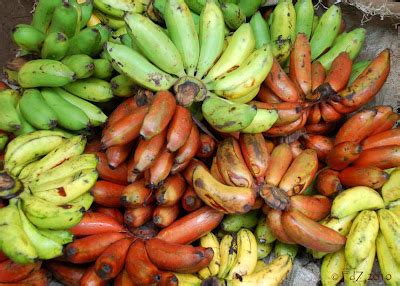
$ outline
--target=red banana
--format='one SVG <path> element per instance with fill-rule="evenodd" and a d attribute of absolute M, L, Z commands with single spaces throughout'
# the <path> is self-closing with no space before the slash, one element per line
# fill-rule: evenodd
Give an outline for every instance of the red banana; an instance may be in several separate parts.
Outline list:
<path fill-rule="evenodd" d="M 293 210 L 299 211 L 310 219 L 315 221 L 319 221 L 328 216 L 331 210 L 331 201 L 326 196 L 318 195 L 309 196 L 303 195 L 298 195 L 290 197 L 290 209 Z"/>
<path fill-rule="evenodd" d="M 374 189 L 378 189 L 382 187 L 385 182 L 389 179 L 389 174 L 382 170 L 376 167 L 359 167 L 351 166 L 342 170 L 339 174 L 339 178 L 342 184 L 347 187 L 366 186 Z"/>
<path fill-rule="evenodd" d="M 280 241 L 287 244 L 296 244 L 288 235 L 285 231 L 281 221 L 282 213 L 283 213 L 281 210 L 269 209 L 266 214 L 266 221 L 273 235 Z"/>
<path fill-rule="evenodd" d="M 307 124 L 316 124 L 320 122 L 322 117 L 321 112 L 319 105 L 318 103 L 310 108 L 310 112 L 308 117 L 307 120 Z"/>
<path fill-rule="evenodd" d="M 121 193 L 120 200 L 123 206 L 128 208 L 145 207 L 155 202 L 155 198 L 153 193 L 150 189 L 145 186 L 145 179 L 141 179 L 125 187 Z"/>
<path fill-rule="evenodd" d="M 328 102 L 321 102 L 319 105 L 321 114 L 321 118 L 326 122 L 335 122 L 339 120 L 343 117 L 343 115 L 335 110 Z"/>
<path fill-rule="evenodd" d="M 187 183 L 191 186 L 193 185 L 193 181 L 192 176 L 193 178 L 193 172 L 195 168 L 199 165 L 203 166 L 204 168 L 208 169 L 208 168 L 203 162 L 196 159 L 192 159 L 187 167 L 182 173 Z"/>
<path fill-rule="evenodd" d="M 40 263 L 36 263 L 22 264 L 16 263 L 11 260 L 7 260 L 0 263 L 0 283 L 11 283 L 20 281 L 26 278 L 36 269 L 40 268 Z"/>
<path fill-rule="evenodd" d="M 85 236 L 99 234 L 104 233 L 125 232 L 124 227 L 116 220 L 108 215 L 102 213 L 96 212 L 86 212 L 79 223 L 70 229 L 70 232 L 76 236 Z"/>
<path fill-rule="evenodd" d="M 94 198 L 94 202 L 99 205 L 107 207 L 120 207 L 120 199 L 122 192 L 125 187 L 126 186 L 117 184 L 107 181 L 97 181 L 95 185 L 91 190 L 91 193 Z"/>
<path fill-rule="evenodd" d="M 80 282 L 80 286 L 103 286 L 107 284 L 107 280 L 104 280 L 99 277 L 96 272 L 95 269 L 94 265 L 93 265 L 86 270 L 82 277 Z"/>
<path fill-rule="evenodd" d="M 293 159 L 292 152 L 290 146 L 286 143 L 282 143 L 274 148 L 272 152 L 270 157 L 270 161 L 266 173 L 265 182 L 272 185 L 277 186 L 286 172 L 290 165 Z"/>
<path fill-rule="evenodd" d="M 150 206 L 136 208 L 132 209 L 126 209 L 124 215 L 124 224 L 130 229 L 132 229 L 143 225 L 147 222 L 151 220 L 154 209 L 154 206 L 148 205 Z"/>
<path fill-rule="evenodd" d="M 167 143 L 166 147 L 170 152 L 174 152 L 184 145 L 190 134 L 192 128 L 193 122 L 191 116 L 191 112 L 186 108 L 178 105 L 175 109 L 175 112 L 171 121 L 168 127 L 167 138 Z"/>
<path fill-rule="evenodd" d="M 153 213 L 153 221 L 155 225 L 161 228 L 164 228 L 168 226 L 174 222 L 177 218 L 179 214 L 180 210 L 180 207 L 178 202 L 177 204 L 170 206 L 162 206 L 160 205 L 156 207 Z"/>
<path fill-rule="evenodd" d="M 320 171 L 317 177 L 316 182 L 316 188 L 319 193 L 326 196 L 331 196 L 336 194 L 343 189 L 340 180 L 338 176 L 340 172 L 330 169 L 325 169 Z"/>
<path fill-rule="evenodd" d="M 366 138 L 366 139 L 362 141 L 361 145 L 363 149 L 364 150 L 365 150 L 373 148 L 381 147 L 393 145 L 400 145 L 400 128 L 395 128 L 397 129 L 393 129 L 381 132 Z"/>
<path fill-rule="evenodd" d="M 338 92 L 345 88 L 347 84 L 351 74 L 352 66 L 352 61 L 347 52 L 341 52 L 333 61 L 331 67 L 326 77 L 325 82 L 329 84 L 332 89 L 336 92 Z"/>
<path fill-rule="evenodd" d="M 180 174 L 175 174 L 177 175 L 172 175 L 170 176 L 165 180 L 163 185 L 156 191 L 155 196 L 158 204 L 160 205 L 167 206 L 171 206 L 176 204 L 184 194 L 186 188 L 186 184 L 184 179 L 183 178 Z"/>
<path fill-rule="evenodd" d="M 395 145 L 391 146 L 388 146 L 373 148 L 363 151 L 358 158 L 358 159 L 353 162 L 353 166 L 366 167 L 377 167 L 383 169 L 398 167 L 400 166 L 400 146 Z"/>
<path fill-rule="evenodd" d="M 200 146 L 196 154 L 196 157 L 201 158 L 208 158 L 212 157 L 215 151 L 216 147 L 216 141 L 210 136 L 206 134 L 202 133 L 200 135 Z"/>
<path fill-rule="evenodd" d="M 114 286 L 134 286 L 136 285 L 130 277 L 127 271 L 124 269 L 119 273 L 114 282 Z"/>
<path fill-rule="evenodd" d="M 76 266 L 77 265 L 68 264 L 64 262 L 61 262 L 53 260 L 49 260 L 47 261 L 46 262 L 45 267 L 50 271 L 53 277 L 64 285 L 69 286 L 78 286 L 80 285 L 80 281 L 84 274 L 85 270 L 84 268 Z"/>
<path fill-rule="evenodd" d="M 99 161 L 97 165 L 97 170 L 101 179 L 122 185 L 127 184 L 127 167 L 126 163 L 123 163 L 116 168 L 112 169 L 109 166 L 105 153 L 100 152 L 96 152 L 97 157 L 98 155 Z"/>
<path fill-rule="evenodd" d="M 317 153 L 318 159 L 324 161 L 327 156 L 334 146 L 334 141 L 332 138 L 321 135 L 315 135 L 309 134 L 311 135 L 303 135 L 300 139 L 301 142 L 304 146 L 306 148 L 315 150 Z"/>
<path fill-rule="evenodd" d="M 125 161 L 128 157 L 132 147 L 132 145 L 129 141 L 129 143 L 121 145 L 117 145 L 109 147 L 106 151 L 106 155 L 109 166 L 113 169 L 116 168 Z"/>
<path fill-rule="evenodd" d="M 309 134 L 318 134 L 322 135 L 327 134 L 333 130 L 335 126 L 335 124 L 331 122 L 319 122 L 321 123 L 314 124 L 310 124 L 305 126 L 306 132 Z"/>
<path fill-rule="evenodd" d="M 174 163 L 181 164 L 190 160 L 196 155 L 200 146 L 200 134 L 196 124 L 193 124 L 188 138 L 183 146 L 177 150 L 176 155 L 174 161 Z"/>
<path fill-rule="evenodd" d="M 149 185 L 151 189 L 154 189 L 160 187 L 168 176 L 170 172 L 174 162 L 174 154 L 169 152 L 167 149 L 163 149 L 165 150 L 162 150 L 158 157 L 154 162 L 154 164 L 150 167 L 149 172 Z"/>
<path fill-rule="evenodd" d="M 96 212 L 104 214 L 109 216 L 115 219 L 118 223 L 122 225 L 123 223 L 123 216 L 120 210 L 116 208 L 98 207 L 96 207 L 95 210 Z"/>
<path fill-rule="evenodd" d="M 307 37 L 304 33 L 298 33 L 290 55 L 289 74 L 292 81 L 298 86 L 300 91 L 305 95 L 311 93 L 312 86 L 311 69 L 311 49 L 310 44 Z"/>
<path fill-rule="evenodd" d="M 333 147 L 333 148 L 326 158 L 326 162 L 329 167 L 335 170 L 341 170 L 345 168 L 357 159 L 362 151 L 362 147 L 358 144 L 353 142 L 347 141 L 349 142 L 343 142 Z"/>
<path fill-rule="evenodd" d="M 276 95 L 275 95 L 273 91 L 265 84 L 264 84 L 260 86 L 260 90 L 257 96 L 258 99 L 263 102 L 268 103 L 280 103 L 283 101 Z"/>
<path fill-rule="evenodd" d="M 202 200 L 199 198 L 191 186 L 188 186 L 181 200 L 183 209 L 188 212 L 191 212 L 196 210 L 200 208 L 203 204 Z"/>
<path fill-rule="evenodd" d="M 393 107 L 391 106 L 375 106 L 374 108 L 377 112 L 376 116 L 375 116 L 373 124 L 372 131 L 369 135 L 370 136 L 380 133 L 384 131 L 390 130 L 400 118 L 400 114 L 393 112 Z"/>
<path fill-rule="evenodd" d="M 321 85 L 325 80 L 325 70 L 321 63 L 318 61 L 314 61 L 311 66 L 311 75 L 312 87 L 312 91 L 313 91 Z"/>

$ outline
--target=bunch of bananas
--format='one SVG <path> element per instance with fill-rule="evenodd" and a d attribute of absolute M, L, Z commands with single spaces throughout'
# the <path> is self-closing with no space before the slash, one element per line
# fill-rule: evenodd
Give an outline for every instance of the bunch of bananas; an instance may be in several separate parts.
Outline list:
<path fill-rule="evenodd" d="M 93 198 L 88 192 L 95 183 L 98 176 L 96 169 L 97 161 L 97 156 L 82 154 L 87 141 L 81 136 L 73 136 L 61 131 L 52 131 L 42 130 L 19 136 L 7 145 L 5 156 L 5 173 L 1 173 L 2 179 L 1 197 L 10 199 L 8 206 L 1 208 L 2 232 L 0 239 L 1 250 L 14 261 L 20 263 L 29 263 L 38 258 L 43 259 L 50 259 L 62 255 L 63 245 L 72 241 L 72 234 L 67 230 L 80 222 L 84 212 L 90 208 Z"/>

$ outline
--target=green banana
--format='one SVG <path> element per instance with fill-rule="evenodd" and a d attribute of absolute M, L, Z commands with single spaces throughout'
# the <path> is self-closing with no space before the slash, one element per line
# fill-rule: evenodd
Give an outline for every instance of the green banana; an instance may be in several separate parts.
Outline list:
<path fill-rule="evenodd" d="M 274 250 L 275 252 L 275 256 L 277 257 L 286 255 L 290 257 L 293 262 L 298 252 L 298 245 L 296 244 L 286 244 L 279 241 L 276 241 Z"/>
<path fill-rule="evenodd" d="M 76 131 L 84 129 L 89 127 L 89 119 L 86 115 L 81 109 L 70 103 L 61 97 L 54 89 L 50 88 L 44 88 L 41 93 L 45 101 L 51 109 L 56 113 L 58 125 L 68 130 L 72 130 Z"/>
<path fill-rule="evenodd" d="M 87 24 L 92 14 L 93 10 L 93 5 L 92 0 L 86 0 L 83 2 L 83 4 L 81 0 L 79 5 L 81 9 L 81 14 L 80 29 L 83 29 Z"/>
<path fill-rule="evenodd" d="M 18 76 L 18 81 L 20 86 L 24 88 L 45 87 L 55 87 L 62 86 L 71 82 L 75 81 L 75 76 L 74 72 L 70 70 L 67 66 L 58 61 L 51 60 L 45 59 L 39 59 L 30 61 L 24 64 L 19 71 Z"/>
<path fill-rule="evenodd" d="M 342 280 L 345 270 L 345 266 L 346 262 L 343 248 L 337 252 L 333 253 L 329 253 L 323 258 L 321 266 L 321 281 L 323 286 L 333 286 L 338 284 Z"/>
<path fill-rule="evenodd" d="M 233 102 L 238 103 L 247 103 L 253 100 L 258 94 L 260 90 L 261 86 L 259 86 L 247 92 L 247 94 L 245 94 L 239 97 L 229 99 Z M 236 89 L 236 90 L 232 92 L 238 92 L 242 93 L 245 89 Z"/>
<path fill-rule="evenodd" d="M 39 259 L 51 259 L 62 255 L 62 251 L 63 247 L 62 245 L 42 235 L 38 230 L 27 218 L 22 210 L 19 205 L 19 213 L 21 221 L 22 227 L 32 244 L 35 248 Z"/>
<path fill-rule="evenodd" d="M 68 55 L 85 54 L 91 56 L 95 53 L 95 49 L 99 46 L 101 39 L 100 31 L 95 27 L 87 27 L 78 33 L 69 40 L 69 48 L 67 54 Z"/>
<path fill-rule="evenodd" d="M 267 224 L 265 215 L 262 215 L 259 219 L 258 223 L 255 230 L 255 235 L 257 239 L 260 243 L 264 243 L 269 244 L 275 241 L 276 239 L 271 230 L 268 224 Z"/>
<path fill-rule="evenodd" d="M 50 26 L 47 33 L 61 33 L 65 34 L 69 38 L 74 36 L 77 30 L 78 18 L 78 14 L 77 9 L 71 5 L 67 2 L 63 2 L 63 5 L 57 7 L 54 12 Z"/>
<path fill-rule="evenodd" d="M 282 64 L 287 60 L 290 54 L 291 48 L 295 40 L 296 14 L 295 9 L 293 5 L 291 0 L 279 0 L 278 4 L 274 10 L 272 22 L 270 27 L 271 31 L 272 52 L 277 61 Z"/>
<path fill-rule="evenodd" d="M 0 132 L 0 151 L 3 151 L 4 150 L 9 138 L 8 138 L 7 134 Z"/>
<path fill-rule="evenodd" d="M 143 12 L 144 7 L 143 6 L 142 2 L 139 0 L 94 0 L 93 3 L 95 8 L 108 15 L 113 16 L 119 18 L 123 18 L 126 12 L 139 13 Z"/>
<path fill-rule="evenodd" d="M 28 218 L 36 227 L 41 228 L 48 228 L 58 230 L 67 229 L 72 227 L 79 223 L 83 215 L 83 208 L 80 206 L 70 204 L 68 205 L 58 206 L 51 203 L 43 200 L 37 197 L 32 196 L 24 192 L 22 197 L 23 202 L 22 206 L 25 213 Z"/>
<path fill-rule="evenodd" d="M 392 202 L 397 201 L 400 197 L 400 169 L 395 169 L 395 170 L 391 172 L 389 179 L 382 187 L 381 190 L 381 194 L 383 199 L 385 203 L 385 205 L 389 205 Z"/>
<path fill-rule="evenodd" d="M 125 27 L 125 22 L 120 18 L 116 18 L 102 13 L 97 10 L 95 10 L 93 14 L 100 19 L 101 22 L 105 25 L 109 26 L 110 28 L 116 30 Z"/>
<path fill-rule="evenodd" d="M 268 256 L 271 252 L 273 247 L 273 244 L 262 243 L 258 241 L 257 242 L 257 258 L 258 260 L 263 259 Z"/>
<path fill-rule="evenodd" d="M 372 61 L 367 60 L 363 61 L 357 62 L 352 65 L 352 69 L 350 77 L 348 82 L 348 86 L 350 86 L 353 82 L 367 67 L 371 62 Z"/>
<path fill-rule="evenodd" d="M 143 55 L 159 68 L 165 72 L 175 75 L 179 77 L 184 76 L 185 74 L 182 60 L 178 50 L 174 44 L 162 30 L 159 26 L 154 23 L 148 18 L 138 14 L 128 14 L 125 18 L 127 25 L 128 32 L 132 39 L 139 48 Z"/>
<path fill-rule="evenodd" d="M 400 284 L 400 267 L 395 261 L 391 253 L 387 243 L 384 237 L 381 232 L 379 232 L 376 241 L 377 255 L 382 276 L 384 281 L 386 285 L 391 286 L 396 286 Z"/>
<path fill-rule="evenodd" d="M 365 40 L 366 29 L 362 28 L 357 28 L 347 33 L 343 33 L 339 39 L 333 45 L 327 52 L 317 60 L 324 66 L 325 70 L 329 70 L 334 59 L 342 52 L 347 52 L 350 58 L 353 60 L 357 57 Z"/>
<path fill-rule="evenodd" d="M 56 127 L 58 123 L 58 119 L 56 114 L 50 107 L 46 102 L 43 97 L 39 90 L 35 89 L 26 89 L 19 103 L 20 110 L 24 118 L 33 126 L 38 129 L 52 129 Z"/>
<path fill-rule="evenodd" d="M 256 13 L 260 6 L 262 1 L 260 0 L 239 0 L 238 3 L 239 8 L 241 9 L 246 17 L 251 17 Z"/>
<path fill-rule="evenodd" d="M 30 241 L 27 235 L 23 229 L 21 220 L 17 206 L 17 199 L 11 199 L 8 206 L 0 209 L 0 229 L 1 233 L 0 240 L 0 247 L 4 254 L 15 262 L 23 264 L 35 262 L 33 261 L 37 258 L 37 254 L 36 250 Z"/>
<path fill-rule="evenodd" d="M 261 47 L 266 44 L 270 43 L 271 41 L 271 37 L 269 27 L 260 12 L 256 12 L 253 16 L 250 21 L 250 24 L 252 28 L 253 33 L 254 33 L 256 45 L 255 45 L 257 49 Z"/>
<path fill-rule="evenodd" d="M 95 47 L 94 45 L 94 49 L 92 52 L 92 56 L 95 56 L 102 52 L 105 44 L 109 39 L 111 35 L 111 31 L 106 26 L 101 24 L 98 24 L 93 27 L 99 31 L 100 39 L 100 40 Z"/>
<path fill-rule="evenodd" d="M 200 15 L 203 10 L 204 6 L 205 7 L 207 0 L 185 0 L 185 2 L 189 8 L 190 10 L 199 15 Z"/>
<path fill-rule="evenodd" d="M 379 228 L 379 223 L 378 218 L 375 211 L 364 210 L 357 216 L 353 223 L 350 231 L 348 235 L 345 247 L 345 251 L 346 261 L 350 267 L 354 268 L 364 260 L 368 255 L 371 249 L 375 243 L 376 238 Z"/>
<path fill-rule="evenodd" d="M 162 71 L 148 61 L 147 59 L 137 52 L 128 47 L 108 42 L 105 49 L 105 54 L 112 63 L 114 68 L 119 72 L 126 75 L 140 85 L 154 91 L 170 89 L 177 79 Z"/>
<path fill-rule="evenodd" d="M 18 85 L 18 71 L 15 71 L 9 68 L 5 67 L 3 67 L 3 74 L 4 78 L 8 84 L 13 85 Z"/>
<path fill-rule="evenodd" d="M 400 257 L 398 254 L 400 250 L 400 220 L 392 211 L 384 209 L 378 210 L 378 214 L 380 229 L 383 235 L 391 253 L 396 263 L 400 265 Z"/>
<path fill-rule="evenodd" d="M 68 0 L 68 3 L 76 10 L 77 14 L 76 23 L 73 24 L 73 26 L 75 29 L 74 34 L 78 34 L 81 29 L 82 11 L 81 5 L 77 2 L 82 0 Z"/>
<path fill-rule="evenodd" d="M 55 33 L 51 33 L 47 34 L 46 38 L 43 44 L 43 46 L 41 52 L 41 56 L 43 59 L 60 60 L 65 56 L 67 52 L 69 47 L 69 43 L 68 39 L 66 35 L 60 32 L 53 32 Z"/>
<path fill-rule="evenodd" d="M 56 7 L 61 6 L 63 2 L 62 0 L 38 0 L 34 11 L 32 20 L 31 25 L 45 34 L 50 24 L 53 14 Z"/>
<path fill-rule="evenodd" d="M 8 89 L 0 91 L 0 130 L 8 132 L 14 132 L 20 129 L 22 124 L 17 112 L 16 107 L 20 98 L 20 94 L 16 91 L 11 89 Z"/>
<path fill-rule="evenodd" d="M 135 83 L 128 77 L 122 74 L 111 79 L 111 84 L 113 92 L 114 95 L 122 97 L 129 97 L 134 95 L 135 91 Z"/>
<path fill-rule="evenodd" d="M 95 59 L 94 62 L 94 69 L 93 76 L 100 79 L 107 79 L 111 77 L 113 72 L 113 68 L 111 64 L 108 60 L 104 59 Z"/>
<path fill-rule="evenodd" d="M 203 82 L 207 83 L 220 77 L 226 73 L 238 67 L 250 56 L 253 51 L 255 47 L 255 38 L 251 28 L 250 24 L 242 24 L 240 28 L 235 31 L 227 47 L 224 51 L 220 58 L 217 62 L 211 69 L 205 78 Z"/>
<path fill-rule="evenodd" d="M 62 186 L 63 190 L 61 193 L 59 189 L 51 189 L 44 191 L 39 192 L 35 192 L 35 196 L 52 203 L 59 205 L 67 204 L 81 196 L 87 192 L 93 187 L 96 182 L 98 177 L 98 172 L 94 169 L 85 169 L 75 175 L 73 181 L 68 184 Z"/>
<path fill-rule="evenodd" d="M 14 42 L 16 44 L 21 48 L 27 51 L 32 52 L 39 52 L 44 41 L 45 37 L 44 33 L 30 25 L 23 24 L 19 24 L 13 29 L 12 34 L 12 39 Z"/>
<path fill-rule="evenodd" d="M 70 200 L 70 204 L 82 207 L 85 211 L 88 211 L 94 201 L 94 197 L 89 193 L 91 192 L 86 192 L 86 193 L 71 201 Z"/>
<path fill-rule="evenodd" d="M 265 132 L 270 129 L 273 125 L 278 119 L 278 113 L 274 110 L 261 109 L 257 109 L 256 115 L 255 116 L 249 125 L 243 129 L 240 130 L 240 132 L 245 133 L 249 133 L 253 134 L 263 132 Z"/>
<path fill-rule="evenodd" d="M 89 78 L 93 75 L 95 66 L 94 64 L 94 60 L 92 58 L 85 54 L 75 54 L 77 55 L 73 55 L 63 58 L 62 63 L 69 67 L 75 74 L 77 79 Z"/>
<path fill-rule="evenodd" d="M 314 15 L 313 19 L 312 28 L 311 35 L 310 39 L 312 37 L 318 25 L 319 21 L 319 19 L 320 19 L 318 15 Z"/>
<path fill-rule="evenodd" d="M 241 25 L 245 23 L 246 19 L 246 16 L 242 10 L 237 4 L 231 3 L 222 3 L 221 5 L 221 9 L 224 17 L 225 23 L 230 30 L 237 30 Z"/>
<path fill-rule="evenodd" d="M 66 230 L 60 230 L 42 229 L 38 229 L 39 233 L 48 238 L 62 245 L 69 243 L 73 241 L 73 234 Z"/>
<path fill-rule="evenodd" d="M 295 31 L 296 35 L 299 33 L 304 33 L 307 37 L 309 40 L 311 36 L 314 17 L 314 7 L 312 1 L 313 0 L 300 0 L 295 3 L 296 18 L 296 22 Z"/>
<path fill-rule="evenodd" d="M 124 45 L 128 47 L 133 49 L 138 52 L 141 52 L 134 42 L 129 34 L 125 34 L 120 37 L 120 42 Z"/>
<path fill-rule="evenodd" d="M 258 210 L 254 210 L 244 214 L 232 214 L 225 216 L 222 222 L 221 223 L 221 227 L 224 231 L 231 232 L 236 232 L 240 230 L 242 228 L 253 228 L 257 223 L 258 214 Z"/>
<path fill-rule="evenodd" d="M 11 177 L 11 176 L 4 171 L 0 171 L 0 177 L 2 184 L 0 191 L 0 199 L 11 199 L 17 196 L 22 192 L 24 191 L 24 187 L 22 183 L 19 179 Z M 7 136 L 6 139 L 8 139 Z"/>
<path fill-rule="evenodd" d="M 257 109 L 253 106 L 245 104 L 237 103 L 233 103 L 229 101 L 212 94 L 203 102 L 202 108 L 202 112 L 205 118 L 211 126 L 217 130 L 223 132 L 235 132 L 243 129 L 250 125 L 250 124 L 256 115 Z"/>
<path fill-rule="evenodd" d="M 193 20 L 193 22 L 195 26 L 195 30 L 197 35 L 199 35 L 200 31 L 200 16 L 197 14 L 191 11 L 191 15 Z M 168 31 L 166 30 L 164 30 L 168 36 L 169 36 Z"/>
<path fill-rule="evenodd" d="M 213 2 L 209 0 L 206 5 L 200 16 L 199 29 L 199 34 L 200 52 L 199 59 L 197 65 L 196 77 L 200 79 L 210 70 L 214 63 L 215 63 L 222 53 L 224 44 L 224 18 L 222 13 L 219 7 Z"/>
<path fill-rule="evenodd" d="M 375 244 L 374 244 L 368 255 L 368 257 L 361 262 L 356 268 L 352 268 L 346 263 L 344 274 L 344 281 L 346 286 L 366 285 L 369 280 L 370 276 L 372 270 L 376 252 L 376 248 Z"/>
<path fill-rule="evenodd" d="M 332 45 L 334 41 L 338 34 L 341 23 L 341 8 L 333 4 L 320 18 L 317 26 L 312 36 L 310 41 L 311 51 L 311 56 L 312 60 L 317 58 L 328 48 Z"/>
<path fill-rule="evenodd" d="M 81 79 L 77 81 L 64 86 L 65 89 L 71 93 L 84 99 L 95 102 L 105 102 L 110 100 L 113 96 L 110 83 L 106 81 L 100 79 L 94 78 L 89 78 L 87 79 Z"/>
<path fill-rule="evenodd" d="M 180 53 L 186 73 L 190 76 L 194 75 L 199 57 L 199 42 L 192 16 L 189 9 L 183 0 L 167 0 L 164 13 L 165 21 L 170 38 Z"/>

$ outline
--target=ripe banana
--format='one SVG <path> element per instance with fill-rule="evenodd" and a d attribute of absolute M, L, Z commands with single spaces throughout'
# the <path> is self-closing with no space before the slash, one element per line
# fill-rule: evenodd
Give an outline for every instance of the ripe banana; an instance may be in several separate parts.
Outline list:
<path fill-rule="evenodd" d="M 362 210 L 375 209 L 379 209 L 384 208 L 384 203 L 380 195 L 374 190 L 370 188 L 361 186 L 348 189 L 340 193 L 334 200 L 332 204 L 331 216 L 339 219 Z"/>
<path fill-rule="evenodd" d="M 344 274 L 344 277 L 345 285 L 353 286 L 358 285 L 366 285 L 370 277 L 370 275 L 372 270 L 376 252 L 376 248 L 375 244 L 374 244 L 368 255 L 368 257 L 359 264 L 356 268 L 352 268 L 346 263 Z"/>
<path fill-rule="evenodd" d="M 39 52 L 43 43 L 45 39 L 45 35 L 39 30 L 30 25 L 23 24 L 19 24 L 13 29 L 12 34 L 12 40 L 21 48 L 27 51 L 32 52 Z"/>
<path fill-rule="evenodd" d="M 321 266 L 321 281 L 323 286 L 333 286 L 338 284 L 342 280 L 345 269 L 345 264 L 346 262 L 343 248 L 337 252 L 328 254 L 323 258 Z"/>
<path fill-rule="evenodd" d="M 393 286 L 400 284 L 400 266 L 396 262 L 393 257 L 388 245 L 384 237 L 381 232 L 379 232 L 376 241 L 377 255 L 382 276 L 384 281 L 386 285 Z"/>
<path fill-rule="evenodd" d="M 177 279 L 179 284 L 177 285 L 190 286 L 197 286 L 201 284 L 202 282 L 203 281 L 196 276 L 197 275 L 191 274 L 186 274 L 178 273 L 174 273 L 174 274 Z"/>
<path fill-rule="evenodd" d="M 229 100 L 233 101 L 231 102 L 238 103 L 247 103 L 253 100 L 258 94 L 260 90 L 261 86 L 258 86 L 253 89 L 249 90 L 248 88 L 239 88 L 225 92 L 226 95 L 230 97 L 235 97 Z M 236 95 L 241 95 L 238 97 L 236 97 Z"/>
<path fill-rule="evenodd" d="M 11 89 L 0 91 L 0 129 L 7 132 L 14 132 L 22 128 L 22 123 L 16 109 L 19 99 L 20 101 L 20 96 L 18 92 Z"/>
<path fill-rule="evenodd" d="M 212 248 L 214 253 L 213 257 L 210 263 L 207 267 L 203 269 L 198 272 L 199 276 L 203 278 L 204 279 L 209 277 L 210 276 L 216 276 L 219 272 L 221 262 L 220 251 L 220 245 L 218 240 L 216 236 L 211 232 L 200 238 L 200 246 L 204 247 L 205 248 Z"/>
<path fill-rule="evenodd" d="M 381 231 L 383 235 L 391 253 L 396 263 L 400 265 L 400 258 L 397 254 L 399 253 L 400 247 L 400 235 L 399 237 L 400 229 L 400 220 L 391 210 L 382 209 L 378 211 L 378 215 L 380 227 L 380 231 Z"/>
<path fill-rule="evenodd" d="M 391 173 L 388 181 L 382 186 L 381 191 L 382 198 L 386 205 L 390 204 L 392 202 L 397 201 L 400 197 L 400 183 L 399 185 L 400 179 L 400 169 L 396 167 Z"/>
<path fill-rule="evenodd" d="M 237 238 L 230 234 L 226 234 L 221 240 L 219 253 L 221 258 L 219 270 L 217 277 L 222 278 L 226 278 L 233 266 L 236 260 L 237 254 Z"/>

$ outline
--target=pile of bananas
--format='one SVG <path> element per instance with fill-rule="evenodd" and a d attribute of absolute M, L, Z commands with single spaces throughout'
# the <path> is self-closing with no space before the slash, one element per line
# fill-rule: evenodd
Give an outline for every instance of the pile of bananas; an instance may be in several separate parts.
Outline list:
<path fill-rule="evenodd" d="M 93 154 L 82 154 L 87 140 L 80 136 L 72 136 L 64 132 L 42 130 L 19 136 L 7 145 L 4 165 L 6 172 L 1 173 L 1 185 L 0 198 L 10 199 L 9 205 L 0 209 L 2 222 L 1 227 L 2 235 L 0 239 L 1 250 L 14 261 L 20 263 L 31 263 L 37 259 L 50 259 L 62 255 L 63 245 L 72 241 L 74 237 L 67 230 L 80 222 L 84 212 L 90 208 L 93 198 L 88 192 L 96 182 L 98 175 L 96 169 L 98 159 Z"/>

